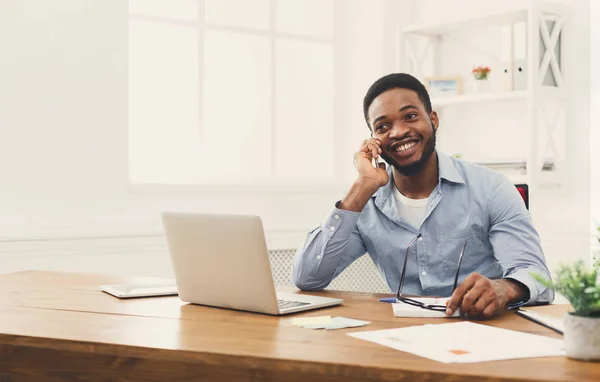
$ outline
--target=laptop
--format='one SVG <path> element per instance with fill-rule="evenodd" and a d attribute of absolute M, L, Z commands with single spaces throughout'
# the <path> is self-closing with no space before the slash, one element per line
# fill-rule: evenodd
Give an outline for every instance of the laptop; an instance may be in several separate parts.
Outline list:
<path fill-rule="evenodd" d="M 197 304 L 275 315 L 280 315 L 343 304 L 343 299 L 280 292 L 275 290 L 262 222 L 259 216 L 166 212 L 162 212 L 162 219 L 179 296 L 182 301 Z"/>

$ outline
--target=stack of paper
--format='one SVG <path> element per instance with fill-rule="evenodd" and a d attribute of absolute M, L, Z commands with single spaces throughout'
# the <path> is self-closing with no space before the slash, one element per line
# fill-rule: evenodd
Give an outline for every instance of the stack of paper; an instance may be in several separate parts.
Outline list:
<path fill-rule="evenodd" d="M 339 329 L 353 327 L 358 327 L 366 325 L 370 323 L 369 321 L 364 321 L 352 319 L 342 317 L 318 316 L 320 317 L 299 317 L 292 320 L 293 325 L 311 329 Z"/>
<path fill-rule="evenodd" d="M 444 363 L 466 363 L 521 358 L 553 356 L 561 356 L 565 354 L 563 340 L 536 335 L 469 322 L 459 322 L 446 324 L 426 325 L 384 330 L 349 333 L 353 337 L 369 341 Z"/>

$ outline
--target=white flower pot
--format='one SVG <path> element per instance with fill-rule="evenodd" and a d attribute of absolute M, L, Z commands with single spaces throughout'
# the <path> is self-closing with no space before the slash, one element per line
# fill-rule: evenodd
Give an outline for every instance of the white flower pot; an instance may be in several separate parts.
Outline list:
<path fill-rule="evenodd" d="M 567 313 L 564 322 L 564 336 L 566 352 L 567 356 L 574 359 L 590 361 L 595 360 L 600 362 L 600 318 L 594 318 L 577 316 Z"/>
<path fill-rule="evenodd" d="M 492 91 L 492 87 L 490 82 L 489 79 L 484 79 L 480 80 L 475 80 L 474 85 L 474 92 L 477 93 L 484 93 Z"/>

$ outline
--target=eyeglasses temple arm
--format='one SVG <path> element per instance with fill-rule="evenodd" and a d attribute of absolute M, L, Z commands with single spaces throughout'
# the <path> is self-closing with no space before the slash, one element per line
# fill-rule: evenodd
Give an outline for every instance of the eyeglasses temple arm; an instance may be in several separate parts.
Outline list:
<path fill-rule="evenodd" d="M 421 237 L 421 234 L 420 234 L 412 240 L 408 245 L 406 250 L 404 262 L 400 280 L 400 283 L 397 292 L 397 297 L 401 297 L 401 291 L 403 286 L 405 275 L 407 262 L 408 256 L 408 252 L 410 247 L 417 239 Z"/>
<path fill-rule="evenodd" d="M 454 282 L 453 291 L 456 289 L 459 275 L 462 259 L 467 242 L 466 240 L 459 255 L 459 260 L 457 269 Z"/>

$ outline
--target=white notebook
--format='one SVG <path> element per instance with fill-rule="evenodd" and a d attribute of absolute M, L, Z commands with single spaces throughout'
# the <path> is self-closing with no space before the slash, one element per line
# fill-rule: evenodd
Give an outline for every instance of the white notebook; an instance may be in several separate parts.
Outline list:
<path fill-rule="evenodd" d="M 561 317 L 557 317 L 548 315 L 530 310 L 525 310 L 520 308 L 517 312 L 520 316 L 547 327 L 563 335 L 564 329 L 564 319 Z"/>
<path fill-rule="evenodd" d="M 432 309 L 426 309 L 399 301 L 396 303 L 392 303 L 393 311 L 395 317 L 417 317 L 430 318 L 459 317 L 459 311 L 457 309 L 452 316 L 447 316 L 445 312 L 430 310 Z M 413 298 L 413 299 L 427 304 L 438 305 L 445 305 L 449 298 Z"/>

